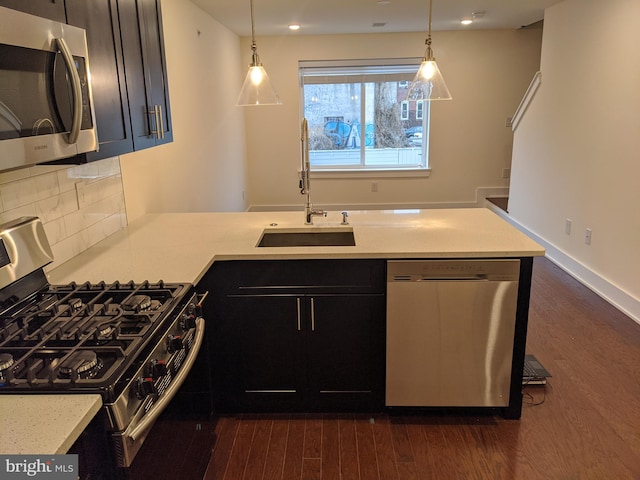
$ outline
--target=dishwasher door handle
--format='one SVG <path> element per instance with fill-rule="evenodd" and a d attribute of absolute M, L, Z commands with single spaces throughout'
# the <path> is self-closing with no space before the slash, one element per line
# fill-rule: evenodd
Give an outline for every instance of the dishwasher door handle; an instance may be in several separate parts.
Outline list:
<path fill-rule="evenodd" d="M 461 281 L 488 281 L 489 279 L 487 275 L 479 274 L 477 275 L 453 276 L 434 276 L 412 275 L 396 275 L 390 280 L 392 283 L 411 282 L 438 282 Z"/>
<path fill-rule="evenodd" d="M 485 275 L 475 275 L 471 276 L 467 276 L 445 277 L 422 277 L 416 281 L 436 281 L 440 282 L 455 281 L 488 281 L 488 277 Z"/>

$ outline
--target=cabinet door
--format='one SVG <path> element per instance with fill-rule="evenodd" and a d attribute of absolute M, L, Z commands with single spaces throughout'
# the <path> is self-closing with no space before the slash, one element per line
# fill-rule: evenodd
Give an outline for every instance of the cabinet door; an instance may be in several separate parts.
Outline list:
<path fill-rule="evenodd" d="M 300 299 L 294 296 L 228 296 L 219 303 L 216 309 L 221 314 L 215 318 L 211 342 L 214 395 L 216 409 L 220 411 L 285 411 L 299 409 L 304 389 L 304 368 L 300 348 L 304 334 L 302 321 L 298 315 Z"/>
<path fill-rule="evenodd" d="M 118 0 L 119 8 L 125 66 L 134 149 L 139 150 L 172 141 L 172 130 L 164 48 L 164 43 L 160 4 L 160 0 Z"/>
<path fill-rule="evenodd" d="M 307 359 L 309 375 L 308 402 L 311 410 L 380 410 L 384 404 L 384 367 L 385 302 L 384 294 L 376 295 L 316 295 L 308 297 L 309 318 L 311 323 L 307 338 Z"/>
<path fill-rule="evenodd" d="M 63 23 L 66 23 L 65 8 L 65 4 L 64 0 L 0 0 L 0 6 L 17 10 Z"/>
<path fill-rule="evenodd" d="M 131 152 L 133 145 L 124 71 L 120 31 L 116 0 L 66 0 L 68 23 L 86 29 L 92 82 L 92 89 L 99 144 L 99 151 L 81 155 L 81 161 L 91 161 Z"/>

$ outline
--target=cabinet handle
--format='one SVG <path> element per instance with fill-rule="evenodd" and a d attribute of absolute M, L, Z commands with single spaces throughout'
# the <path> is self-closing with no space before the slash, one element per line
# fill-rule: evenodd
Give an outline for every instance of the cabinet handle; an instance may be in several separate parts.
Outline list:
<path fill-rule="evenodd" d="M 314 299 L 312 296 L 310 300 L 311 306 L 311 319 L 312 331 L 315 331 L 315 316 Z"/>
<path fill-rule="evenodd" d="M 161 104 L 156 106 L 158 114 L 159 128 L 158 126 L 159 132 L 159 139 L 164 139 L 165 135 L 164 125 L 163 120 L 162 108 Z"/>
<path fill-rule="evenodd" d="M 297 299 L 296 297 L 297 309 L 297 330 L 300 331 L 301 331 L 301 302 L 299 296 Z"/>
<path fill-rule="evenodd" d="M 162 109 L 161 105 L 154 105 L 153 110 L 148 111 L 148 115 L 153 115 L 155 118 L 155 129 L 150 131 L 151 134 L 156 136 L 157 139 L 164 139 L 165 134 L 163 122 L 162 117 Z"/>

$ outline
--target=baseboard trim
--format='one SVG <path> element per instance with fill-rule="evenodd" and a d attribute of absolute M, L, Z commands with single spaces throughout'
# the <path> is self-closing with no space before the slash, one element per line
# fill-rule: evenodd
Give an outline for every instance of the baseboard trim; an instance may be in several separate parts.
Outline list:
<path fill-rule="evenodd" d="M 530 230 L 496 207 L 493 211 L 524 233 L 542 245 L 546 251 L 546 257 L 588 288 L 633 320 L 640 325 L 640 301 L 632 296 L 563 251 Z"/>
<path fill-rule="evenodd" d="M 313 207 L 329 211 L 339 211 L 384 210 L 413 210 L 453 208 L 475 208 L 482 206 L 476 202 L 454 202 L 446 203 L 401 203 L 395 204 L 391 203 L 379 204 L 333 204 L 313 203 Z M 304 203 L 293 205 L 253 205 L 249 207 L 248 211 L 255 212 L 278 211 L 304 211 Z"/>

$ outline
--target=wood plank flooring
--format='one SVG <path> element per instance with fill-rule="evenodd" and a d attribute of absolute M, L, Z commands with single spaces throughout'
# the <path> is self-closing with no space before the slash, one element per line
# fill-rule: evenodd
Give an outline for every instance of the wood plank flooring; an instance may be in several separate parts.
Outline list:
<path fill-rule="evenodd" d="M 192 420 L 160 418 L 131 468 L 131 479 L 282 480 L 392 480 L 471 479 L 486 480 L 605 480 L 640 479 L 640 326 L 573 279 L 549 261 L 535 259 L 527 347 L 553 376 L 545 387 L 526 387 L 522 419 L 516 421 L 490 415 L 433 414 L 416 416 L 362 415 L 248 415 Z"/>

